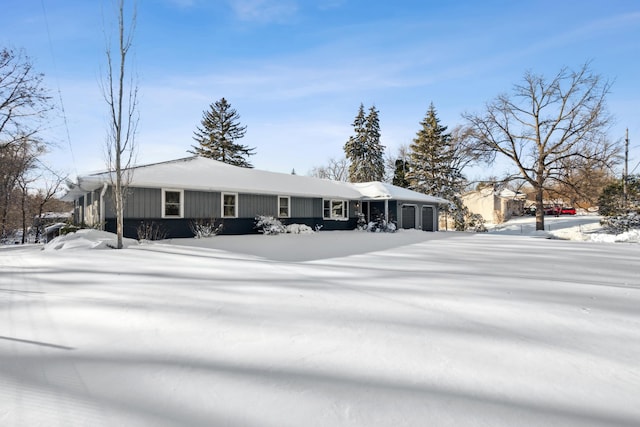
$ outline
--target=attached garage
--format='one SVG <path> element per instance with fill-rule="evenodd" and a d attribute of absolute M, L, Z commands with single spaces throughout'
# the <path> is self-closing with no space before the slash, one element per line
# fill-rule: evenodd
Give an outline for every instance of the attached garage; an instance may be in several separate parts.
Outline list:
<path fill-rule="evenodd" d="M 421 229 L 425 231 L 438 231 L 438 212 L 441 205 L 449 204 L 447 200 L 437 197 L 427 195 L 404 188 L 398 187 L 388 183 L 378 182 L 351 184 L 363 195 L 361 209 L 367 220 L 377 218 L 376 214 L 383 214 L 390 221 L 394 222 L 401 229 Z"/>

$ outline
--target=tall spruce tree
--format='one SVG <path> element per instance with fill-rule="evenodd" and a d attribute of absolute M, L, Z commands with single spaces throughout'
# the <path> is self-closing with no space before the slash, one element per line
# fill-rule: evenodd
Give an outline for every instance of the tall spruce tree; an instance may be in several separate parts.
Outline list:
<path fill-rule="evenodd" d="M 348 176 L 349 181 L 354 182 L 360 182 L 360 171 L 362 170 L 362 166 L 366 144 L 366 131 L 365 129 L 366 121 L 364 105 L 361 103 L 357 114 L 352 125 L 354 129 L 354 135 L 350 136 L 344 147 L 345 156 L 349 163 Z"/>
<path fill-rule="evenodd" d="M 239 122 L 240 116 L 231 106 L 224 97 L 211 105 L 209 110 L 204 112 L 201 124 L 194 133 L 194 140 L 200 144 L 194 147 L 187 152 L 203 157 L 209 158 L 233 165 L 249 168 L 253 167 L 246 158 L 254 154 L 255 148 L 250 148 L 235 142 L 245 136 L 246 126 L 241 126 Z"/>
<path fill-rule="evenodd" d="M 460 172 L 453 166 L 455 159 L 455 152 L 453 148 L 450 134 L 446 133 L 447 127 L 441 125 L 433 103 L 431 103 L 424 120 L 420 123 L 421 127 L 410 146 L 410 159 L 411 167 L 407 173 L 406 177 L 409 182 L 409 188 L 422 193 L 450 199 L 457 193 L 457 185 L 461 180 Z"/>
<path fill-rule="evenodd" d="M 366 120 L 365 130 L 366 132 L 365 169 L 365 181 L 382 181 L 385 175 L 384 154 L 384 147 L 381 143 L 380 136 L 379 112 L 373 105 L 369 110 Z"/>
<path fill-rule="evenodd" d="M 360 104 L 358 113 L 352 125 L 354 128 L 354 135 L 350 137 L 344 147 L 345 155 L 349 163 L 349 182 L 355 182 L 381 181 L 384 177 L 384 147 L 380 142 L 380 129 L 378 112 L 373 105 L 366 116 L 363 104 Z"/>
<path fill-rule="evenodd" d="M 461 231 L 467 229 L 470 213 L 463 203 L 460 194 L 465 184 L 465 180 L 458 166 L 461 162 L 459 141 L 454 140 L 451 134 L 446 132 L 448 127 L 441 125 L 434 106 L 432 102 L 424 119 L 420 124 L 422 126 L 410 146 L 410 167 L 406 177 L 409 182 L 409 188 L 419 192 L 443 198 L 448 200 L 452 203 L 444 207 L 443 211 L 447 214 L 452 211 L 456 229 Z"/>

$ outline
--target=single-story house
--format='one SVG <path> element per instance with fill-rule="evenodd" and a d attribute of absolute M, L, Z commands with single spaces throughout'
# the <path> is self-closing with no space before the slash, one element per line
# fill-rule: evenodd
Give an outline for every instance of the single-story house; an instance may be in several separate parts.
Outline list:
<path fill-rule="evenodd" d="M 190 225 L 194 220 L 215 219 L 223 224 L 222 234 L 255 234 L 255 216 L 266 215 L 278 218 L 285 224 L 303 224 L 323 230 L 347 230 L 355 228 L 360 214 L 368 221 L 376 219 L 378 215 L 395 222 L 399 228 L 415 228 L 436 232 L 439 207 L 448 201 L 381 182 L 354 184 L 310 177 L 244 168 L 201 157 L 191 157 L 135 167 L 126 171 L 129 178 L 124 214 L 124 236 L 135 238 L 141 224 L 154 222 L 166 229 L 166 238 L 193 237 Z M 116 219 L 111 193 L 112 171 L 79 176 L 63 199 L 74 202 L 74 222 L 79 225 L 98 226 L 108 231 L 115 231 Z"/>
<path fill-rule="evenodd" d="M 464 204 L 472 213 L 481 215 L 485 221 L 498 224 L 508 220 L 514 216 L 520 216 L 524 214 L 524 210 L 526 195 L 522 193 L 506 189 L 498 191 L 491 187 L 479 189 L 462 195 L 462 200 Z"/>

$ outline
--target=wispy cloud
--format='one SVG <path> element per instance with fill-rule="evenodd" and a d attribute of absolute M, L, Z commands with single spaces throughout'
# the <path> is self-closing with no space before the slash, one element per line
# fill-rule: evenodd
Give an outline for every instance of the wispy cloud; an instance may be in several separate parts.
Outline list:
<path fill-rule="evenodd" d="M 232 9 L 239 20 L 249 22 L 255 22 L 264 24 L 269 23 L 284 23 L 296 15 L 298 11 L 298 3 L 294 0 L 229 0 L 229 4 Z"/>

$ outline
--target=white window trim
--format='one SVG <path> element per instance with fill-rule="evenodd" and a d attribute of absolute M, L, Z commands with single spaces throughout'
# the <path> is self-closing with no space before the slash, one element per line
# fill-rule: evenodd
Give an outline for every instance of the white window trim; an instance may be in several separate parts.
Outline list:
<path fill-rule="evenodd" d="M 179 219 L 184 217 L 184 190 L 180 189 L 162 188 L 161 191 L 161 218 L 174 219 Z M 166 209 L 166 205 L 165 207 L 166 199 L 166 195 L 165 197 L 166 192 L 176 192 L 180 193 L 180 214 L 176 216 L 177 215 L 165 215 Z"/>
<path fill-rule="evenodd" d="M 290 218 L 291 216 L 291 201 L 290 196 L 278 196 L 278 200 L 277 202 L 278 204 L 277 209 L 278 217 L 283 218 Z M 286 199 L 287 201 L 287 214 L 285 215 L 281 215 L 280 211 L 281 203 L 280 205 L 281 199 Z"/>
<path fill-rule="evenodd" d="M 325 220 L 344 221 L 348 221 L 349 217 L 349 200 L 341 199 L 323 199 L 323 206 L 322 204 L 323 212 L 323 219 Z M 343 205 L 343 216 L 339 217 L 335 217 L 331 216 L 332 212 L 332 206 L 334 202 L 341 202 Z M 328 201 L 330 206 L 329 213 L 330 211 L 330 216 L 326 218 L 324 211 L 324 205 Z"/>
<path fill-rule="evenodd" d="M 221 194 L 221 218 L 238 218 L 238 206 L 239 202 L 238 198 L 238 193 L 224 192 L 222 193 Z M 225 196 L 230 196 L 230 195 L 234 196 L 235 203 L 234 206 L 234 215 L 232 216 L 225 216 L 224 211 L 225 203 L 224 205 L 224 200 Z"/>

